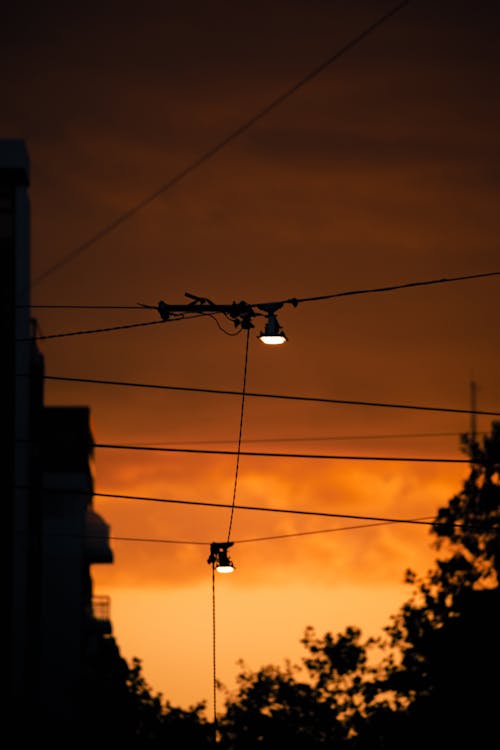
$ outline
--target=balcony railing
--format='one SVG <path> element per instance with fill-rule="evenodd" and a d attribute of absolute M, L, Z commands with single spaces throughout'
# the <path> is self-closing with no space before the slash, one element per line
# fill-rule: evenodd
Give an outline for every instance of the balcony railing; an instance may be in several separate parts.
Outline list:
<path fill-rule="evenodd" d="M 92 615 L 95 620 L 106 621 L 110 621 L 111 597 L 106 595 L 99 596 L 92 596 Z"/>

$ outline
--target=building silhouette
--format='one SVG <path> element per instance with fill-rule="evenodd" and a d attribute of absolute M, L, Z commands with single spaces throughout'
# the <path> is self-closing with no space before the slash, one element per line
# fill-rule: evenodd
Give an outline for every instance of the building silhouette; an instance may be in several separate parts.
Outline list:
<path fill-rule="evenodd" d="M 2 277 L 2 321 L 6 358 L 5 414 L 8 440 L 3 452 L 3 473 L 6 483 L 4 516 L 7 520 L 7 539 L 4 548 L 5 595 L 8 615 L 7 646 L 7 705 L 9 721 L 16 726 L 18 739 L 35 723 L 42 737 L 45 729 L 54 737 L 82 724 L 89 673 L 95 670 L 99 654 L 110 652 L 121 659 L 112 634 L 109 598 L 93 596 L 91 570 L 93 564 L 112 563 L 113 556 L 109 543 L 109 526 L 93 507 L 93 439 L 89 408 L 85 406 L 61 407 L 44 405 L 44 359 L 35 342 L 36 322 L 30 317 L 30 242 L 29 159 L 24 141 L 0 139 L 0 249 L 4 270 Z"/>
<path fill-rule="evenodd" d="M 95 648 L 94 639 L 112 634 L 109 615 L 109 602 L 104 598 L 94 599 L 92 590 L 91 565 L 98 563 L 111 563 L 113 558 L 109 543 L 109 527 L 92 507 L 93 480 L 92 443 L 89 408 L 83 407 L 44 407 L 42 411 L 41 470 L 42 477 L 41 506 L 42 541 L 41 546 L 41 616 L 40 685 L 41 707 L 44 716 L 64 717 L 70 723 L 77 722 L 82 698 L 82 682 L 86 658 Z"/>

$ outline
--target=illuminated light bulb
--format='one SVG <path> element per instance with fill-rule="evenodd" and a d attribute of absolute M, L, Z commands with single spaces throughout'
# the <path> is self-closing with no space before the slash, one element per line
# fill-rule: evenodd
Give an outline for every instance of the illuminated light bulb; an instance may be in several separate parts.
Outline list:
<path fill-rule="evenodd" d="M 267 319 L 264 331 L 260 333 L 259 338 L 265 345 L 279 345 L 286 342 L 287 338 L 283 330 L 282 330 L 276 317 L 273 313 L 270 313 Z"/>
<path fill-rule="evenodd" d="M 227 565 L 218 565 L 215 570 L 219 573 L 224 574 L 231 573 L 234 571 L 234 567 L 231 563 Z"/>
<path fill-rule="evenodd" d="M 216 567 L 217 572 L 225 574 L 226 573 L 230 573 L 234 571 L 234 566 L 227 553 L 227 550 L 221 549 L 218 554 L 218 561 Z"/>
<path fill-rule="evenodd" d="M 232 546 L 233 542 L 219 543 L 215 542 L 211 544 L 211 551 L 208 559 L 208 563 L 212 563 L 217 571 L 222 574 L 232 573 L 235 569 L 233 564 L 228 555 L 227 551 L 228 547 Z"/>

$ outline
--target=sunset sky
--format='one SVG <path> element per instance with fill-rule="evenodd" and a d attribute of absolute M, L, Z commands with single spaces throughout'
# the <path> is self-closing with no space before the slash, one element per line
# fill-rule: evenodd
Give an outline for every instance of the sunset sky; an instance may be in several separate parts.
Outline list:
<path fill-rule="evenodd" d="M 221 303 L 278 301 L 499 271 L 500 188 L 498 3 L 411 1 L 259 120 L 170 187 L 165 186 L 382 17 L 396 2 L 336 0 L 146 2 L 11 4 L 3 10 L 0 34 L 3 62 L 0 138 L 24 138 L 31 160 L 32 296 L 33 310 L 42 336 L 159 320 L 156 310 L 67 309 L 68 305 L 125 306 L 187 303 L 186 291 Z M 283 347 L 265 347 L 257 338 L 262 318 L 249 336 L 247 391 L 469 410 L 471 381 L 477 382 L 477 406 L 481 411 L 500 412 L 498 313 L 500 275 L 284 306 L 277 315 L 289 339 Z M 355 625 L 375 636 L 412 592 L 402 581 L 407 567 L 424 574 L 434 558 L 429 527 L 396 524 L 345 530 L 362 521 L 235 509 L 231 535 L 236 573 L 216 579 L 217 678 L 232 688 L 241 658 L 250 668 L 302 658 L 301 636 L 309 624 L 321 634 Z M 46 367 L 46 404 L 90 406 L 96 443 L 234 451 L 238 443 L 241 402 L 239 396 L 50 380 L 53 376 L 242 391 L 246 335 L 226 336 L 212 319 L 197 318 L 159 325 L 39 340 Z M 124 657 L 142 659 L 145 680 L 173 703 L 185 707 L 212 696 L 212 586 L 209 544 L 227 538 L 230 509 L 96 497 L 95 506 L 110 524 L 115 564 L 94 567 L 95 594 L 110 594 L 114 633 Z M 367 517 L 430 518 L 459 490 L 468 468 L 462 463 L 241 456 L 235 504 Z M 244 407 L 242 451 L 402 458 L 463 459 L 458 436 L 471 428 L 468 414 L 247 397 Z M 95 456 L 96 492 L 231 505 L 235 478 L 236 456 L 96 448 Z M 477 430 L 489 431 L 493 416 L 477 416 Z M 325 533 L 261 540 L 323 529 Z"/>

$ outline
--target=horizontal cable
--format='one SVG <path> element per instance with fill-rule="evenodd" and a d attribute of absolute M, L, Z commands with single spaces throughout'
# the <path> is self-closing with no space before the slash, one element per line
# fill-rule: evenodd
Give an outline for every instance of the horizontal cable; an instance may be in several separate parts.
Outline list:
<path fill-rule="evenodd" d="M 291 453 L 231 450 L 183 448 L 175 447 L 103 443 L 92 442 L 87 444 L 89 449 L 104 449 L 145 452 L 178 453 L 201 455 L 245 456 L 250 457 L 325 460 L 369 461 L 404 462 L 435 463 L 447 463 L 470 464 L 470 458 L 441 458 L 405 456 L 377 456 L 330 454 Z M 15 440 L 20 444 L 35 442 L 28 440 Z M 58 445 L 57 440 L 51 439 L 51 445 Z"/>
<path fill-rule="evenodd" d="M 246 391 L 245 397 L 274 399 L 318 403 L 325 403 L 343 405 L 400 409 L 465 414 L 472 414 L 488 416 L 500 416 L 500 412 L 420 405 L 362 401 L 356 400 L 335 399 L 323 397 L 314 397 Z M 44 379 L 57 381 L 74 382 L 125 387 L 204 393 L 219 395 L 228 395 L 242 397 L 242 392 L 233 390 L 182 386 L 175 386 L 159 384 L 153 384 L 125 381 L 84 378 L 48 375 L 44 375 Z M 19 373 L 18 377 L 30 377 L 25 373 Z"/>
<path fill-rule="evenodd" d="M 178 540 L 159 538 L 106 535 L 83 534 L 61 533 L 48 533 L 47 536 L 54 537 L 64 537 L 92 539 L 100 540 L 153 543 L 174 545 L 197 546 L 209 546 L 211 541 Z M 278 540 L 345 531 L 370 528 L 387 525 L 392 525 L 394 522 L 390 520 L 372 523 L 358 524 L 340 527 L 299 532 L 244 539 L 237 539 L 233 540 L 233 544 L 239 544 Z M 421 519 L 414 520 L 424 520 L 430 517 L 425 517 Z"/>
<path fill-rule="evenodd" d="M 397 523 L 437 527 L 441 525 L 434 522 L 420 519 L 410 519 L 335 513 L 327 512 L 256 506 L 237 504 L 234 509 L 257 512 L 280 513 L 295 515 L 358 520 L 388 523 Z M 188 501 L 128 495 L 117 495 L 109 493 L 93 492 L 94 496 L 106 498 L 114 498 L 186 505 L 193 505 L 202 507 L 231 508 L 232 504 L 197 501 Z M 446 523 L 441 524 L 449 527 L 496 531 L 500 529 L 494 526 L 489 527 L 460 523 Z"/>
<path fill-rule="evenodd" d="M 141 542 L 177 545 L 185 545 L 208 546 L 210 542 L 187 540 L 180 540 L 140 537 L 118 536 L 113 535 L 77 533 L 65 532 L 48 532 L 44 535 L 53 538 L 65 538 L 86 539 L 112 541 Z"/>
<path fill-rule="evenodd" d="M 304 436 L 256 438 L 247 438 L 242 440 L 242 444 L 269 443 L 282 443 L 293 442 L 306 443 L 311 442 L 346 441 L 357 440 L 355 441 L 389 439 L 459 437 L 464 433 L 454 432 L 445 432 L 441 433 L 396 433 L 353 435 L 323 436 Z M 181 441 L 173 440 L 150 441 L 146 442 L 135 443 L 136 445 L 155 446 L 170 446 L 173 442 L 177 445 L 227 444 L 234 444 L 234 439 L 219 439 Z M 476 431 L 476 436 L 482 436 L 488 434 L 484 431 Z"/>
<path fill-rule="evenodd" d="M 466 464 L 470 463 L 470 459 L 464 458 L 440 458 L 406 457 L 366 456 L 296 453 L 286 453 L 232 450 L 202 449 L 171 447 L 161 447 L 100 443 L 91 443 L 89 447 L 100 449 L 178 453 L 220 455 L 228 455 L 233 456 L 238 455 L 252 457 L 300 459 L 332 460 L 383 461 L 446 463 L 455 463 Z"/>
<path fill-rule="evenodd" d="M 135 305 L 107 305 L 85 304 L 58 304 L 16 305 L 16 309 L 54 309 L 67 310 L 76 309 L 81 310 L 85 309 L 92 310 L 129 310 L 144 311 L 144 307 L 137 304 Z"/>
<path fill-rule="evenodd" d="M 473 529 L 487 531 L 500 531 L 499 527 L 494 526 L 474 525 L 456 522 L 451 524 L 447 522 L 442 524 L 424 520 L 336 513 L 328 512 L 257 506 L 237 504 L 234 509 L 254 512 L 277 513 L 305 516 L 347 519 L 388 523 L 397 523 L 426 526 L 431 526 L 437 528 L 441 525 L 448 527 Z M 100 492 L 81 489 L 67 488 L 34 487 L 26 485 L 15 485 L 16 488 L 25 490 L 36 489 L 54 494 L 87 495 L 91 497 L 99 497 L 109 499 L 118 499 L 165 504 L 184 505 L 188 506 L 229 509 L 233 507 L 231 503 L 185 500 L 136 495 Z"/>
<path fill-rule="evenodd" d="M 455 282 L 496 276 L 500 275 L 500 271 L 495 271 L 452 277 L 445 277 L 427 280 L 408 282 L 376 288 L 366 288 L 332 293 L 311 297 L 292 297 L 276 302 L 277 306 L 289 303 L 297 304 L 306 302 L 327 300 L 351 296 L 388 292 L 409 288 L 451 283 Z M 74 304 L 16 305 L 17 309 L 54 309 L 69 310 L 73 309 L 106 310 L 127 310 L 144 311 L 145 308 L 157 310 L 158 306 L 140 304 L 134 305 L 78 305 Z M 269 303 L 252 303 L 249 307 L 259 307 Z"/>

